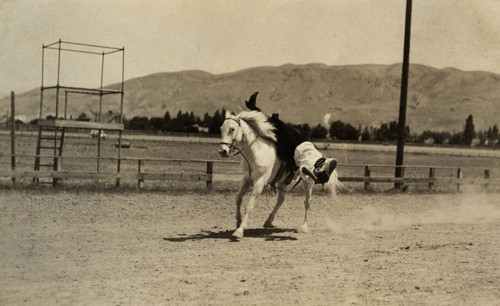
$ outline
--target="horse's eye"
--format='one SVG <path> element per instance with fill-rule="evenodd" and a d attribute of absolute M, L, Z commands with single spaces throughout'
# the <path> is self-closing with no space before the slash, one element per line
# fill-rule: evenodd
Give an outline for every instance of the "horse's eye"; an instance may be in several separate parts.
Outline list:
<path fill-rule="evenodd" d="M 235 129 L 234 128 L 230 128 L 229 131 L 230 133 L 234 132 Z"/>

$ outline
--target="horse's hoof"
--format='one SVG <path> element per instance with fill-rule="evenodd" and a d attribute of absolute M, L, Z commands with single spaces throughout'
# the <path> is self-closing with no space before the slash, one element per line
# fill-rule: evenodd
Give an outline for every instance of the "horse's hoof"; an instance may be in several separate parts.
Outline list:
<path fill-rule="evenodd" d="M 234 232 L 233 231 L 232 237 L 235 238 L 242 238 L 243 236 L 243 231 L 239 229 L 237 230 Z"/>
<path fill-rule="evenodd" d="M 297 233 L 308 233 L 309 231 L 307 227 L 300 227 L 296 229 Z"/>
<path fill-rule="evenodd" d="M 265 228 L 275 228 L 275 227 L 272 223 L 268 222 L 267 222 L 262 226 Z"/>

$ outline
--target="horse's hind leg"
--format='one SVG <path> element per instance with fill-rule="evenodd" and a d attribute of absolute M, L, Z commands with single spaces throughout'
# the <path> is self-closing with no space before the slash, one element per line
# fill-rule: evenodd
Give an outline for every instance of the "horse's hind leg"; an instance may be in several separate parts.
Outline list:
<path fill-rule="evenodd" d="M 241 207 L 243 197 L 250 188 L 251 186 L 251 182 L 249 178 L 245 177 L 244 177 L 240 184 L 240 188 L 236 196 L 235 203 L 236 201 L 236 220 L 237 218 L 236 228 L 239 228 L 242 222 Z"/>
<path fill-rule="evenodd" d="M 305 209 L 304 222 L 302 226 L 297 229 L 297 232 L 302 233 L 306 233 L 308 232 L 308 228 L 307 223 L 308 212 L 310 208 L 310 201 L 312 194 L 312 190 L 314 186 L 314 183 L 308 180 L 304 180 L 303 183 L 304 190 L 305 194 L 305 198 L 304 203 Z"/>
<path fill-rule="evenodd" d="M 284 202 L 285 196 L 284 187 L 285 189 L 285 184 L 281 183 L 278 184 L 277 200 L 276 204 L 273 210 L 269 216 L 268 217 L 263 226 L 263 227 L 267 228 L 271 228 L 274 227 L 273 224 L 274 219 L 283 202 Z"/>

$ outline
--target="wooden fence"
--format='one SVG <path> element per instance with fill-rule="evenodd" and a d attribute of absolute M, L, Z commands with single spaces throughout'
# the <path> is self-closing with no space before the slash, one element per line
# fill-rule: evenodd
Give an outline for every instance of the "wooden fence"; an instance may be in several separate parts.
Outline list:
<path fill-rule="evenodd" d="M 396 165 L 371 165 L 349 164 L 345 167 L 364 167 L 364 175 L 362 176 L 338 177 L 343 182 L 360 182 L 364 183 L 364 189 L 369 191 L 371 183 L 389 183 L 412 184 L 425 184 L 431 190 L 438 184 L 455 185 L 457 190 L 460 190 L 461 185 L 470 184 L 479 184 L 486 187 L 492 183 L 498 183 L 490 180 L 490 169 L 488 168 L 484 169 L 483 176 L 479 177 L 470 177 L 464 178 L 464 168 L 440 166 L 402 166 L 404 174 L 407 169 L 428 169 L 428 177 L 400 177 L 372 176 L 372 170 L 378 168 L 384 168 L 395 169 Z M 443 170 L 450 170 L 454 171 L 455 176 L 451 177 L 436 177 L 436 169 Z"/>
<path fill-rule="evenodd" d="M 235 161 L 184 159 L 138 158 L 94 157 L 55 157 L 62 160 L 58 164 L 62 164 L 63 160 L 97 160 L 97 164 L 105 160 L 118 163 L 116 171 L 54 171 L 40 171 L 15 169 L 15 165 L 9 170 L 0 170 L 0 178 L 11 178 L 14 184 L 17 179 L 50 179 L 54 185 L 60 180 L 65 179 L 114 180 L 118 186 L 121 180 L 136 181 L 139 189 L 145 181 L 154 181 L 205 182 L 207 188 L 211 188 L 215 181 L 240 181 L 242 172 L 226 172 L 227 168 L 234 168 L 241 162 Z M 434 166 L 403 166 L 403 172 L 420 171 L 420 176 L 407 176 L 400 178 L 394 177 L 394 170 L 396 166 L 391 165 L 339 164 L 340 181 L 363 183 L 365 190 L 369 190 L 374 183 L 386 183 L 415 184 L 426 185 L 429 190 L 433 189 L 438 184 L 455 185 L 458 191 L 463 184 L 480 184 L 486 186 L 499 183 L 490 179 L 491 175 L 490 169 L 479 169 L 483 172 L 478 176 L 476 171 L 475 177 L 464 177 L 465 168 Z M 199 168 L 194 172 L 183 171 L 151 172 L 144 171 L 145 165 L 149 163 L 173 163 L 181 165 L 188 163 L 197 164 Z M 119 165 L 125 162 L 136 164 L 135 170 L 121 170 Z M 436 170 L 445 170 L 449 173 L 453 172 L 453 176 L 436 176 Z M 362 175 L 341 175 L 352 171 L 345 171 L 349 168 L 354 168 L 356 172 Z M 214 171 L 214 164 L 224 167 L 224 171 Z M 35 158 L 35 155 L 17 155 L 18 158 Z M 385 169 L 385 175 L 381 175 L 380 169 Z M 54 158 L 54 156 L 41 156 L 41 158 Z M 428 175 L 422 176 L 422 171 L 426 171 Z"/>

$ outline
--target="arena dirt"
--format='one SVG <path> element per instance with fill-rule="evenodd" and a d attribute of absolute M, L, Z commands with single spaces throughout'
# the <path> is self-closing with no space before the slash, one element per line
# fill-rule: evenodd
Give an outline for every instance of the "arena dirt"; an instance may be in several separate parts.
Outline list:
<path fill-rule="evenodd" d="M 203 193 L 177 194 L 157 192 L 38 190 L 8 190 L 0 190 L 0 305 L 52 305 L 56 304 L 119 305 L 157 304 L 180 305 L 281 305 L 285 304 L 318 305 L 464 304 L 473 305 L 498 305 L 500 301 L 500 194 L 463 193 L 449 194 L 346 194 L 337 196 L 334 200 L 322 195 L 315 195 L 309 219 L 310 234 L 299 234 L 293 230 L 303 222 L 303 198 L 295 194 L 288 198 L 275 220 L 276 229 L 261 229 L 275 199 L 273 193 L 260 197 L 246 237 L 237 242 L 231 241 L 230 237 L 235 225 L 234 193 Z"/>

